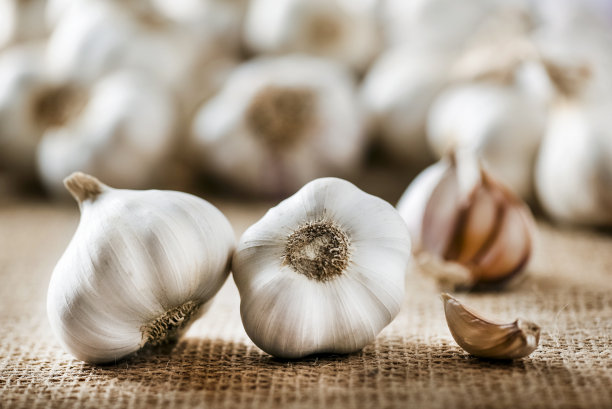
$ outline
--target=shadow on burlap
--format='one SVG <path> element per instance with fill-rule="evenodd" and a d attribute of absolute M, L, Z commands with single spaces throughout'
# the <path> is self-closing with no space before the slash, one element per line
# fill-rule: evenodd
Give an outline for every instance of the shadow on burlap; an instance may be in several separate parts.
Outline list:
<path fill-rule="evenodd" d="M 511 362 L 492 362 L 471 357 L 458 348 L 447 330 L 436 286 L 416 272 L 408 277 L 406 302 L 398 318 L 380 334 L 375 343 L 360 352 L 346 356 L 323 356 L 294 361 L 277 360 L 260 351 L 247 337 L 240 322 L 238 293 L 230 278 L 207 314 L 193 325 L 179 344 L 152 349 L 113 365 L 98 366 L 81 363 L 62 351 L 53 337 L 45 316 L 45 293 L 52 268 L 73 232 L 79 216 L 72 209 L 32 205 L 0 208 L 0 327 L 3 333 L 0 343 L 0 408 L 98 408 L 251 407 L 274 408 L 326 406 L 332 408 L 404 407 L 427 408 L 612 408 L 612 237 L 584 231 L 561 231 L 541 223 L 539 245 L 527 279 L 511 290 L 499 293 L 457 294 L 483 314 L 510 321 L 519 316 L 535 321 L 543 328 L 540 347 L 528 358 Z M 231 204 L 219 204 L 239 233 L 264 213 L 265 207 L 246 208 Z"/>

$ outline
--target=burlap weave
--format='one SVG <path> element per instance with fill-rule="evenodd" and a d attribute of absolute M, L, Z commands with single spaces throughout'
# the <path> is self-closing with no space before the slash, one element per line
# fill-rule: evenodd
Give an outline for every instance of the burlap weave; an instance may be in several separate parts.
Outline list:
<path fill-rule="evenodd" d="M 527 280 L 508 292 L 458 295 L 482 313 L 510 321 L 519 316 L 538 322 L 543 330 L 540 347 L 528 358 L 510 363 L 485 361 L 470 357 L 455 344 L 447 329 L 436 287 L 415 273 L 408 280 L 407 298 L 401 314 L 378 338 L 361 352 L 347 356 L 327 356 L 287 362 L 271 358 L 252 344 L 244 332 L 240 321 L 238 292 L 230 278 L 206 316 L 196 323 L 178 345 L 152 351 L 113 366 L 94 366 L 77 361 L 63 351 L 53 337 L 45 315 L 45 295 L 51 270 L 72 234 L 78 219 L 76 208 L 34 204 L 26 205 L 3 205 L 0 213 L 0 408 L 173 408 L 177 407 L 346 408 L 492 408 L 612 408 L 612 236 L 584 231 L 561 231 L 540 222 L 540 242 Z M 264 213 L 266 206 L 219 203 L 239 233 Z"/>

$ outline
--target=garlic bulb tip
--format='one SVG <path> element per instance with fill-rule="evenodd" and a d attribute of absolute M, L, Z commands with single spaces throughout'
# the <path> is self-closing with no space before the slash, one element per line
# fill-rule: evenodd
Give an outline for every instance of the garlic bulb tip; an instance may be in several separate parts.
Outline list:
<path fill-rule="evenodd" d="M 81 203 L 87 200 L 93 199 L 109 187 L 107 186 L 94 177 L 81 172 L 74 172 L 63 180 L 63 182 L 66 188 L 79 203 Z"/>

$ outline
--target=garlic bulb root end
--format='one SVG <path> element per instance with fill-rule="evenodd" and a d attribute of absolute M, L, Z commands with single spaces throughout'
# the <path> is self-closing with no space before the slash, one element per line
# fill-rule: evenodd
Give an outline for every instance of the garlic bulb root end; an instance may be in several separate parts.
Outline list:
<path fill-rule="evenodd" d="M 180 306 L 170 309 L 157 318 L 144 325 L 140 328 L 142 335 L 141 347 L 148 346 L 155 346 L 160 345 L 177 338 L 181 331 L 191 322 L 193 317 L 196 316 L 202 305 L 192 301 L 188 301 Z"/>
<path fill-rule="evenodd" d="M 81 203 L 87 200 L 94 199 L 105 190 L 109 188 L 96 178 L 90 175 L 88 175 L 82 172 L 75 172 L 65 178 L 63 182 L 66 188 L 79 203 Z"/>

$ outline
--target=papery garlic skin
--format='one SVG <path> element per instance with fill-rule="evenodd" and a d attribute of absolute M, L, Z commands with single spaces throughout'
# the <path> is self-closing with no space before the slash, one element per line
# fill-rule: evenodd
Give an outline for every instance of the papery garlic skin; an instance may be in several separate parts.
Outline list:
<path fill-rule="evenodd" d="M 278 54 L 297 52 L 310 54 L 334 60 L 362 72 L 380 50 L 382 38 L 378 28 L 376 16 L 377 0 L 254 0 L 249 5 L 245 23 L 244 43 L 255 53 Z"/>
<path fill-rule="evenodd" d="M 43 128 L 40 123 L 36 121 L 36 104 L 37 96 L 47 88 L 47 81 L 43 74 L 42 63 L 44 59 L 42 45 L 35 43 L 8 48 L 0 56 L 0 161 L 3 166 L 26 177 L 35 176 L 35 154 L 37 144 L 43 132 Z"/>
<path fill-rule="evenodd" d="M 360 98 L 369 121 L 369 127 L 379 138 L 382 146 L 389 155 L 398 161 L 405 162 L 421 167 L 432 162 L 433 158 L 426 140 L 426 127 L 428 111 L 437 94 L 442 90 L 447 78 L 447 66 L 452 60 L 451 54 L 439 53 L 413 44 L 389 49 L 378 58 L 366 76 L 360 90 Z"/>
<path fill-rule="evenodd" d="M 416 178 L 403 195 L 397 205 L 398 211 L 409 227 L 416 258 L 426 272 L 431 273 L 444 285 L 449 283 L 458 288 L 504 284 L 524 269 L 531 256 L 535 231 L 535 223 L 529 209 L 517 196 L 487 173 L 469 150 L 463 150 L 433 165 Z"/>
<path fill-rule="evenodd" d="M 47 31 L 44 21 L 45 8 L 46 0 L 30 0 L 26 1 L 14 0 L 0 0 L 0 50 L 7 46 L 25 41 L 41 39 L 46 35 Z"/>
<path fill-rule="evenodd" d="M 427 139 L 432 149 L 439 158 L 456 149 L 470 149 L 478 153 L 492 174 L 506 184 L 519 196 L 527 198 L 532 194 L 532 177 L 535 158 L 544 130 L 546 114 L 546 107 L 539 101 L 524 93 L 516 87 L 482 82 L 454 86 L 441 93 L 432 105 L 427 122 Z"/>
<path fill-rule="evenodd" d="M 240 190 L 254 194 L 276 196 L 294 191 L 313 178 L 331 175 L 344 175 L 354 170 L 361 160 L 366 140 L 352 77 L 339 65 L 317 58 L 298 55 L 255 59 L 243 64 L 233 71 L 220 92 L 200 108 L 195 117 L 192 127 L 192 143 L 198 156 L 194 158 L 204 170 Z"/>
<path fill-rule="evenodd" d="M 596 105 L 585 102 L 565 100 L 559 102 L 553 107 L 549 120 L 546 134 L 538 155 L 535 178 L 537 196 L 544 210 L 554 219 L 562 223 L 595 226 L 612 225 L 612 126 L 610 118 L 612 103 L 603 104 L 599 100 Z"/>
<path fill-rule="evenodd" d="M 73 238 L 53 271 L 47 298 L 47 310 L 51 327 L 64 348 L 78 359 L 93 363 L 113 362 L 137 351 L 144 346 L 157 344 L 179 334 L 204 310 L 206 304 L 220 288 L 227 277 L 235 242 L 232 227 L 222 213 L 208 202 L 188 194 L 172 191 L 141 191 L 112 189 L 88 175 L 77 173 L 66 179 L 66 186 L 80 203 L 81 220 Z"/>
<path fill-rule="evenodd" d="M 63 194 L 62 182 L 65 177 L 78 170 L 96 174 L 115 186 L 140 188 L 149 187 L 162 170 L 160 168 L 170 152 L 175 138 L 176 114 L 171 95 L 153 79 L 139 73 L 124 70 L 105 77 L 85 92 L 84 105 L 78 114 L 72 117 L 65 124 L 47 129 L 38 146 L 37 161 L 40 177 L 46 188 L 57 197 Z"/>
<path fill-rule="evenodd" d="M 398 214 L 387 202 L 363 192 L 348 182 L 334 178 L 324 178 L 311 181 L 295 194 L 267 212 L 263 218 L 248 229 L 240 239 L 232 262 L 233 276 L 241 296 L 241 315 L 246 332 L 257 346 L 275 356 L 285 358 L 298 358 L 317 353 L 348 353 L 357 351 L 373 341 L 376 336 L 398 314 L 404 295 L 404 276 L 410 256 L 410 239 L 405 226 Z"/>

